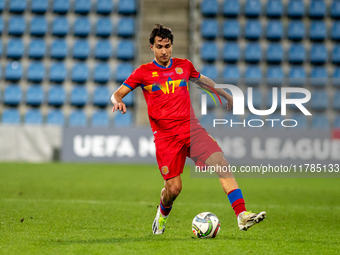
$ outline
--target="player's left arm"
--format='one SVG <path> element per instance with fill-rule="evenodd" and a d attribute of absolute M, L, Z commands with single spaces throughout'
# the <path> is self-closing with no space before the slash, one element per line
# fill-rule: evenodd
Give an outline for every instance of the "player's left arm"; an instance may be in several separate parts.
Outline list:
<path fill-rule="evenodd" d="M 201 74 L 199 78 L 192 81 L 194 82 L 201 87 L 208 90 L 209 91 L 215 93 L 217 92 L 220 96 L 224 97 L 227 101 L 226 108 L 229 110 L 227 111 L 231 111 L 233 106 L 233 97 L 228 93 L 222 89 L 220 88 L 215 88 L 215 82 L 209 78 Z"/>

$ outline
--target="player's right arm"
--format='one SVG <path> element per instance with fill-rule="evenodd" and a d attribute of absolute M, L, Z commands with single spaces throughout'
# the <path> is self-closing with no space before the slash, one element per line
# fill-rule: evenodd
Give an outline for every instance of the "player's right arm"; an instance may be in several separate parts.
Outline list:
<path fill-rule="evenodd" d="M 123 85 L 121 85 L 113 94 L 111 97 L 111 102 L 113 103 L 113 107 L 112 111 L 115 112 L 116 110 L 120 110 L 124 115 L 126 112 L 126 106 L 122 100 L 131 90 L 127 87 Z"/>

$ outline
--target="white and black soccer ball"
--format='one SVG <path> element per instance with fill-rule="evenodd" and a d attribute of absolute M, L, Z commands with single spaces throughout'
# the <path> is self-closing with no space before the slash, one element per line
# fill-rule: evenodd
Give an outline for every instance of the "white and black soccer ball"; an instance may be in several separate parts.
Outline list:
<path fill-rule="evenodd" d="M 219 232 L 220 230 L 220 224 L 219 220 L 216 215 L 210 212 L 204 212 L 195 216 L 195 217 L 192 222 L 192 230 L 195 235 L 199 238 L 215 238 Z"/>

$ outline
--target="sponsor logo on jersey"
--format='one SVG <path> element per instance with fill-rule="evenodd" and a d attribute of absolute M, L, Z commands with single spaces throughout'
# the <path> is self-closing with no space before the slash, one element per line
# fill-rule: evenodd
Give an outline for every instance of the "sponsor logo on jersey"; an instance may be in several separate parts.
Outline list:
<path fill-rule="evenodd" d="M 152 77 L 158 77 L 158 73 L 156 72 L 152 72 Z"/>
<path fill-rule="evenodd" d="M 183 69 L 179 67 L 178 67 L 176 68 L 175 69 L 176 73 L 179 74 L 183 74 Z"/>
<path fill-rule="evenodd" d="M 169 173 L 168 167 L 167 166 L 163 166 L 161 169 L 162 174 L 165 175 Z"/>

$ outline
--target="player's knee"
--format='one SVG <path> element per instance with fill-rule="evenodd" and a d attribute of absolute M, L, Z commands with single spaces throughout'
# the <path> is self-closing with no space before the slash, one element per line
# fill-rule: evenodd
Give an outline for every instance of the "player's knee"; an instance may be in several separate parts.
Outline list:
<path fill-rule="evenodd" d="M 168 190 L 169 195 L 173 198 L 176 198 L 180 193 L 182 189 L 182 186 L 178 184 L 174 185 L 171 185 Z"/>

